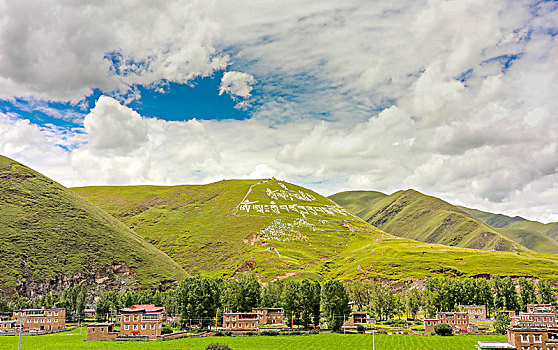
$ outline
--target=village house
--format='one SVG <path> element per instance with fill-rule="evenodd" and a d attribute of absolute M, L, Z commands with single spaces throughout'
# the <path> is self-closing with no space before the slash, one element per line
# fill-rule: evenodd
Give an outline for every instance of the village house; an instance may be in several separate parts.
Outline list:
<path fill-rule="evenodd" d="M 53 308 L 47 309 L 44 308 L 40 309 L 33 309 L 13 310 L 13 319 L 17 328 L 21 323 L 21 319 L 23 319 L 23 331 L 60 331 L 65 330 L 65 326 L 66 310 L 63 308 Z"/>
<path fill-rule="evenodd" d="M 487 318 L 486 306 L 484 305 L 460 305 L 458 309 L 462 312 L 467 312 L 468 316 L 469 316 L 469 320 L 486 320 Z"/>
<path fill-rule="evenodd" d="M 12 319 L 8 320 L 1 320 L 0 323 L 0 333 L 11 332 L 13 332 L 14 331 L 16 326 L 15 324 L 15 320 L 10 320 Z"/>
<path fill-rule="evenodd" d="M 259 315 L 253 312 L 251 313 L 225 313 L 223 317 L 223 327 L 228 330 L 259 330 Z"/>
<path fill-rule="evenodd" d="M 87 341 L 98 340 L 112 340 L 116 339 L 119 333 L 118 331 L 114 331 L 114 323 L 95 323 L 87 325 Z"/>
<path fill-rule="evenodd" d="M 146 336 L 152 340 L 157 339 L 161 334 L 162 327 L 166 319 L 166 311 L 164 307 L 159 307 L 152 305 L 133 305 L 132 307 L 121 309 L 121 318 L 120 336 Z"/>
<path fill-rule="evenodd" d="M 484 342 L 479 341 L 476 347 L 480 350 L 485 350 L 489 349 L 494 350 L 504 350 L 508 349 L 523 350 L 558 350 L 558 330 L 549 330 L 545 328 L 527 328 L 515 326 L 510 326 L 508 329 L 508 343 Z"/>
<path fill-rule="evenodd" d="M 370 318 L 366 312 L 353 311 L 350 315 L 350 317 L 343 323 L 343 327 L 353 327 L 357 324 L 367 324 L 370 319 Z"/>
<path fill-rule="evenodd" d="M 424 327 L 426 332 L 434 332 L 434 328 L 439 324 L 446 324 L 450 325 L 455 332 L 461 332 L 474 331 L 478 330 L 478 327 L 469 323 L 469 317 L 467 312 L 436 312 L 436 318 L 430 319 L 424 319 Z"/>
<path fill-rule="evenodd" d="M 96 318 L 96 314 L 95 309 L 88 308 L 83 310 L 85 320 L 86 319 L 94 319 Z"/>
<path fill-rule="evenodd" d="M 528 304 L 527 307 L 527 312 L 521 312 L 516 316 L 512 319 L 511 325 L 520 327 L 529 328 L 554 328 L 558 327 L 558 324 L 556 318 L 556 309 L 553 305 L 547 304 Z"/>
<path fill-rule="evenodd" d="M 269 325 L 276 325 L 274 324 L 280 325 L 284 324 L 284 308 L 253 308 L 252 313 L 258 313 L 259 324 L 262 325 L 268 324 Z"/>

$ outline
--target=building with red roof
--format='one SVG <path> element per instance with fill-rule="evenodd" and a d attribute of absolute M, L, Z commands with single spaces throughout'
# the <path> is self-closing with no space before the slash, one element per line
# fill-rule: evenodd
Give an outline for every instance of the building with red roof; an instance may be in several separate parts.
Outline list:
<path fill-rule="evenodd" d="M 121 318 L 120 337 L 147 337 L 153 340 L 158 338 L 161 334 L 162 327 L 166 320 L 166 311 L 164 307 L 160 307 L 149 304 L 147 305 L 134 305 L 130 307 L 121 309 Z"/>

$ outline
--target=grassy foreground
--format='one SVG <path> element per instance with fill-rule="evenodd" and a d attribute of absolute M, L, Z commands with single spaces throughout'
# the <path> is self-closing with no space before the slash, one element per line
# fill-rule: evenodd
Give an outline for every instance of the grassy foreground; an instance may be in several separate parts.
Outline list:
<path fill-rule="evenodd" d="M 189 338 L 167 341 L 96 341 L 90 342 L 84 341 L 86 337 L 86 331 L 84 328 L 81 336 L 78 330 L 51 335 L 37 336 L 23 336 L 22 341 L 22 349 L 172 349 L 182 349 L 203 350 L 208 343 L 215 342 L 227 343 L 235 350 L 248 349 L 372 349 L 372 335 L 355 335 L 329 334 L 294 336 L 283 336 L 223 337 Z M 471 350 L 478 341 L 506 341 L 506 336 L 462 336 L 444 337 L 434 336 L 376 335 L 376 349 L 381 350 L 416 349 L 431 350 Z M 1 336 L 0 341 L 0 349 L 17 348 L 18 337 L 8 336 Z"/>

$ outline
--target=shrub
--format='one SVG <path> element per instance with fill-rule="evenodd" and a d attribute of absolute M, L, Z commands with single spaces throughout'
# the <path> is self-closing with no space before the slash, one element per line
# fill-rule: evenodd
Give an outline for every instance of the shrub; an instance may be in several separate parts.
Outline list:
<path fill-rule="evenodd" d="M 163 326 L 161 330 L 161 334 L 169 334 L 173 333 L 173 328 L 168 326 Z"/>
<path fill-rule="evenodd" d="M 224 336 L 224 333 L 222 331 L 218 331 L 214 333 L 214 336 Z"/>
<path fill-rule="evenodd" d="M 232 350 L 232 348 L 230 348 L 228 344 L 222 343 L 211 343 L 206 346 L 205 350 Z"/>
<path fill-rule="evenodd" d="M 225 333 L 225 336 L 232 336 L 232 331 L 225 331 L 224 335 Z"/>
<path fill-rule="evenodd" d="M 251 331 L 250 331 L 243 333 L 247 336 L 252 336 L 256 335 L 256 333 Z"/>
<path fill-rule="evenodd" d="M 276 336 L 280 334 L 278 331 L 272 330 L 265 330 L 260 332 L 260 335 L 265 336 Z"/>
<path fill-rule="evenodd" d="M 505 334 L 506 334 L 507 330 L 507 326 L 509 326 L 511 322 L 511 318 L 509 317 L 508 313 L 504 312 L 498 312 L 494 323 L 493 326 L 495 330 L 496 333 Z"/>
<path fill-rule="evenodd" d="M 309 332 L 311 334 L 318 334 L 321 332 L 317 329 L 314 329 Z"/>
<path fill-rule="evenodd" d="M 359 324 L 356 327 L 358 333 L 365 333 L 365 327 L 363 325 Z"/>
<path fill-rule="evenodd" d="M 451 326 L 447 324 L 440 324 L 436 326 L 435 326 L 434 330 L 437 335 L 444 336 L 449 336 L 453 335 L 453 330 Z"/>

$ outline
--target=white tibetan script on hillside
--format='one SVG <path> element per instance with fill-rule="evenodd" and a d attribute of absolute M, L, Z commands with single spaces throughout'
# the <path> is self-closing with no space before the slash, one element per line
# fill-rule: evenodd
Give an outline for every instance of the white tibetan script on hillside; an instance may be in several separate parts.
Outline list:
<path fill-rule="evenodd" d="M 268 204 L 261 204 L 257 201 L 252 202 L 248 200 L 244 200 L 238 207 L 238 211 L 246 211 L 247 213 L 256 212 L 263 214 L 270 213 L 280 214 L 281 213 L 295 212 L 304 216 L 309 215 L 320 215 L 321 213 L 334 216 L 337 215 L 351 216 L 351 214 L 345 209 L 335 205 L 317 206 L 293 204 L 277 204 L 272 201 Z"/>

